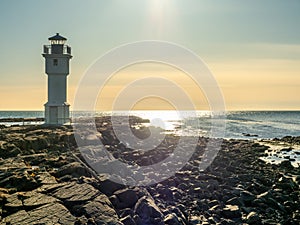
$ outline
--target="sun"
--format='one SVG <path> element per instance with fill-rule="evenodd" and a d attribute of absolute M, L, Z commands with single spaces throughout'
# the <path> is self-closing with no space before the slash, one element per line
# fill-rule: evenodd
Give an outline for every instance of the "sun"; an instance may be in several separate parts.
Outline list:
<path fill-rule="evenodd" d="M 150 6 L 151 12 L 157 15 L 164 13 L 168 8 L 169 6 L 170 8 L 170 2 L 172 1 L 168 0 L 152 0 L 149 2 Z"/>
<path fill-rule="evenodd" d="M 165 0 L 152 0 L 151 3 L 152 6 L 154 11 L 158 11 L 162 10 L 164 6 L 165 6 L 167 1 Z"/>
<path fill-rule="evenodd" d="M 172 7 L 171 1 L 172 0 L 150 0 L 149 3 L 148 8 L 149 6 L 149 26 L 146 26 L 150 28 L 151 32 L 152 31 L 159 36 L 163 32 L 164 28 L 167 24 L 167 18 L 173 18 L 172 15 L 168 15 L 171 14 L 169 13 L 174 11 Z"/>

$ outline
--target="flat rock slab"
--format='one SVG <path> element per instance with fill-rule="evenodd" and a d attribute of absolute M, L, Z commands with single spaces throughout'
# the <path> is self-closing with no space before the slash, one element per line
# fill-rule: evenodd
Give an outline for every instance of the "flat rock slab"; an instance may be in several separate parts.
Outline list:
<path fill-rule="evenodd" d="M 95 198 L 96 196 L 100 194 L 100 192 L 92 186 L 86 183 L 80 184 L 79 184 L 75 182 L 71 182 L 55 190 L 52 194 L 55 197 L 61 200 L 69 202 L 83 202 L 88 201 Z"/>
<path fill-rule="evenodd" d="M 6 199 L 7 203 L 6 202 L 5 207 L 15 208 L 22 207 L 36 207 L 44 205 L 51 203 L 58 202 L 59 200 L 55 198 L 41 193 L 35 192 L 18 192 L 11 195 L 8 195 Z"/>
<path fill-rule="evenodd" d="M 9 195 L 6 197 L 6 202 L 8 202 L 4 205 L 7 207 L 16 208 L 22 207 L 23 205 L 22 201 L 19 196 L 18 193 L 13 193 L 15 194 Z"/>
<path fill-rule="evenodd" d="M 37 182 L 42 185 L 47 184 L 57 184 L 57 182 L 55 178 L 55 177 L 50 175 L 49 172 L 39 172 L 37 176 L 36 177 Z"/>
<path fill-rule="evenodd" d="M 0 171 L 2 172 L 15 171 L 15 170 L 19 171 L 23 169 L 24 170 L 28 169 L 28 167 L 21 159 L 15 158 L 1 159 L 0 157 Z"/>
<path fill-rule="evenodd" d="M 39 224 L 63 224 L 67 225 L 70 224 L 70 225 L 75 223 L 76 219 L 62 204 L 58 203 L 51 203 L 46 205 L 42 206 L 30 211 L 21 210 L 3 219 L 4 220 L 0 223 L 1 225 L 8 224 L 20 225 Z"/>
<path fill-rule="evenodd" d="M 38 193 L 34 193 L 32 196 L 23 200 L 23 205 L 26 207 L 38 206 L 47 204 L 52 203 L 60 201 L 59 200 L 53 197 L 45 195 L 45 194 Z"/>

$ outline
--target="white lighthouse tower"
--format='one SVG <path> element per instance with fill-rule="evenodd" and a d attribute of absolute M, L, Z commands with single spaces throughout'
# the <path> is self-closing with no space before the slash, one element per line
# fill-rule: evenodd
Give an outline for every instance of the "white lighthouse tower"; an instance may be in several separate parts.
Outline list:
<path fill-rule="evenodd" d="M 60 36 L 58 32 L 55 36 L 49 38 L 50 45 L 44 45 L 44 51 L 42 55 L 45 59 L 45 71 L 48 76 L 48 101 L 45 105 L 45 123 L 51 125 L 61 125 L 70 122 L 69 104 L 67 102 L 67 77 L 69 73 L 69 61 L 72 57 L 71 52 L 71 48 L 65 44 L 67 39 L 61 36 Z"/>

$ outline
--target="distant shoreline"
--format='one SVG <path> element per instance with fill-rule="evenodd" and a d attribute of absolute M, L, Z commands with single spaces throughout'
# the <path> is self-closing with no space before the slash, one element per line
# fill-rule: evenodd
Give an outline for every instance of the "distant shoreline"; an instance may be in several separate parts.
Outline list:
<path fill-rule="evenodd" d="M 228 111 L 220 120 L 225 120 L 226 126 L 225 135 L 211 135 L 210 132 L 213 125 L 219 119 L 218 115 L 214 115 L 207 111 L 195 111 L 197 112 L 183 111 L 178 112 L 176 111 L 157 110 L 151 111 L 143 110 L 145 111 L 131 111 L 130 115 L 136 116 L 143 118 L 149 119 L 151 124 L 153 121 L 154 126 L 158 126 L 170 132 L 181 133 L 178 135 L 186 135 L 184 136 L 194 135 L 210 137 L 218 137 L 228 139 L 264 139 L 281 138 L 285 136 L 300 136 L 300 111 Z M 14 111 L 10 112 L 4 111 L 0 111 L 0 124 L 5 125 L 37 125 L 43 123 L 44 111 Z M 88 117 L 109 116 L 113 113 L 108 111 L 95 112 L 71 112 L 71 117 L 73 122 L 78 118 Z M 128 112 L 120 111 L 116 111 L 112 115 L 123 116 L 128 115 Z M 27 118 L 23 120 L 19 118 Z M 26 119 L 28 118 L 35 118 L 33 119 Z"/>

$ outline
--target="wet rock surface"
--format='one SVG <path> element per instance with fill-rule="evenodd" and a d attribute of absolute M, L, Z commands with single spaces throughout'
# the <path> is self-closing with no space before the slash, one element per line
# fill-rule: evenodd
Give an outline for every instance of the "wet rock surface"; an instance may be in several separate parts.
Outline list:
<path fill-rule="evenodd" d="M 178 171 L 164 181 L 144 187 L 134 187 L 108 180 L 107 171 L 96 175 L 92 168 L 85 165 L 86 157 L 97 156 L 102 163 L 113 163 L 109 161 L 101 161 L 106 158 L 95 150 L 94 140 L 98 138 L 104 143 L 108 154 L 121 161 L 136 167 L 154 164 L 172 155 L 174 148 L 178 142 L 178 137 L 169 134 L 160 146 L 150 151 L 131 150 L 122 143 L 118 141 L 111 127 L 111 123 L 107 117 L 96 118 L 99 135 L 90 136 L 86 144 L 86 149 L 81 155 L 77 148 L 72 127 L 65 126 L 60 127 L 27 126 L 1 127 L 0 134 L 0 224 L 118 224 L 122 225 L 193 224 L 300 224 L 300 169 L 291 165 L 289 160 L 277 165 L 267 164 L 260 159 L 268 148 L 252 141 L 242 140 L 223 140 L 221 148 L 212 164 L 204 170 L 199 170 L 199 165 L 209 139 L 200 137 L 197 146 L 189 161 Z M 135 134 L 144 139 L 150 133 L 146 128 L 138 129 L 133 127 Z M 144 176 L 138 176 L 139 180 L 151 179 L 156 180 L 158 175 L 149 170 Z M 296 137 L 287 137 L 283 140 L 298 143 L 300 139 Z M 131 117 L 131 124 L 137 124 L 146 121 Z M 165 164 L 164 169 L 169 170 L 175 169 L 174 165 Z"/>

